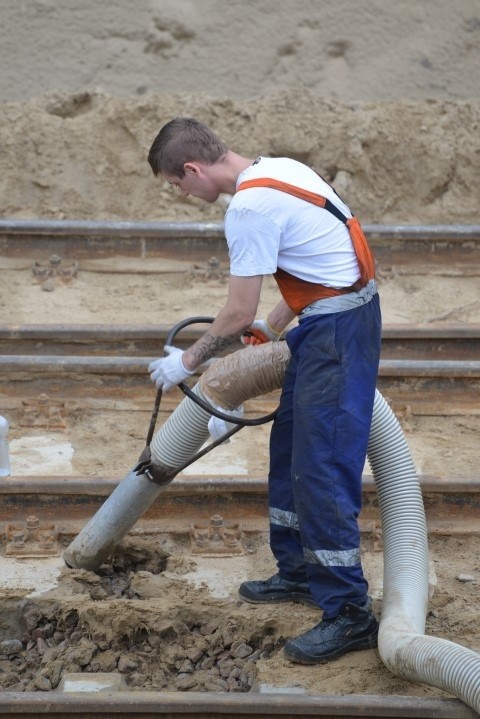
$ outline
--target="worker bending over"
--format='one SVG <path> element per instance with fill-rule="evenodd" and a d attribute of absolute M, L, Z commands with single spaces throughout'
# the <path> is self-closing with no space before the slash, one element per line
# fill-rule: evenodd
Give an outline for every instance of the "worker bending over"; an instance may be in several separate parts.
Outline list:
<path fill-rule="evenodd" d="M 250 159 L 230 150 L 210 128 L 191 118 L 175 118 L 164 126 L 155 139 L 147 157 L 154 173 L 179 189 L 182 194 L 214 203 L 222 192 L 233 196 L 225 216 L 225 230 L 230 262 L 230 274 L 226 302 L 205 334 L 188 349 L 167 348 L 168 355 L 151 363 L 148 370 L 157 387 L 167 391 L 193 373 L 196 368 L 247 332 L 251 341 L 276 341 L 296 316 L 299 322 L 285 335 L 292 356 L 285 377 L 279 407 L 271 429 L 269 480 L 270 543 L 279 571 L 270 578 L 243 582 L 238 592 L 243 599 L 253 603 L 296 601 L 318 606 L 324 611 L 320 622 L 303 634 L 287 640 L 284 650 L 290 660 L 306 664 L 329 661 L 347 652 L 376 646 L 378 629 L 361 563 L 358 517 L 361 507 L 361 485 L 369 435 L 380 354 L 381 312 L 374 276 L 374 261 L 358 221 L 337 194 L 313 169 L 293 159 L 260 157 Z M 274 274 L 282 297 L 266 319 L 255 319 L 264 277 Z"/>

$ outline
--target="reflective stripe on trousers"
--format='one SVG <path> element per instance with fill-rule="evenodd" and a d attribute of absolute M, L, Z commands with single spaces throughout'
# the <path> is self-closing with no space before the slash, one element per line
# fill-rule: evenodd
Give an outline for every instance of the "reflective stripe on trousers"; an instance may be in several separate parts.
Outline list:
<path fill-rule="evenodd" d="M 353 566 L 360 561 L 360 553 L 359 548 L 343 551 L 314 551 L 304 548 L 303 551 L 305 562 L 318 563 L 324 566 Z M 269 514 L 270 523 L 294 529 L 299 531 L 298 519 L 295 513 L 287 512 L 275 508 L 271 508 Z"/>
<path fill-rule="evenodd" d="M 379 299 L 376 293 L 366 301 L 349 310 L 326 313 L 312 313 L 300 318 L 299 326 L 288 332 L 287 341 L 292 355 L 285 377 L 279 409 L 272 427 L 270 446 L 269 503 L 271 510 L 270 539 L 273 553 L 276 558 L 281 576 L 293 580 L 308 580 L 314 598 L 323 609 L 325 618 L 336 616 L 346 601 L 361 603 L 369 589 L 360 564 L 360 538 L 358 516 L 361 506 L 361 479 L 367 450 L 380 352 L 381 326 Z"/>

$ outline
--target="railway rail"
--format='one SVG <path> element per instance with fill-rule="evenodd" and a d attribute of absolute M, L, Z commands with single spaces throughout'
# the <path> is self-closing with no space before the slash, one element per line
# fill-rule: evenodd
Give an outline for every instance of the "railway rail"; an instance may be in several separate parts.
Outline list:
<path fill-rule="evenodd" d="M 261 719 L 272 716 L 301 719 L 308 717 L 323 717 L 327 719 L 359 719 L 375 717 L 381 719 L 475 719 L 479 716 L 457 699 L 432 699 L 405 697 L 381 697 L 369 695 L 354 695 L 344 696 L 284 694 L 235 695 L 192 693 L 186 695 L 171 693 L 152 693 L 136 692 L 132 695 L 111 695 L 107 698 L 60 694 L 44 696 L 6 693 L 0 697 L 0 715 L 5 719 L 30 719 L 34 717 L 47 716 L 51 719 L 71 719 L 77 717 L 83 719 L 176 719 Z"/>
<path fill-rule="evenodd" d="M 226 257 L 226 249 L 223 223 L 137 222 L 52 220 L 28 220 L 2 219 L 0 223 L 0 250 L 3 256 L 15 258 L 25 258 L 34 250 L 40 257 L 52 252 L 79 259 L 103 258 L 121 255 L 145 258 L 159 256 L 169 257 L 194 253 L 198 257 L 210 257 L 213 253 Z M 480 225 L 436 225 L 414 226 L 364 224 L 364 230 L 374 250 L 380 269 L 395 266 L 407 266 L 409 271 L 422 272 L 422 262 L 433 272 L 440 268 L 452 274 L 476 275 L 479 271 L 480 261 L 478 250 L 480 242 Z"/>
<path fill-rule="evenodd" d="M 0 355 L 28 355 L 32 354 L 81 356 L 85 355 L 122 356 L 150 356 L 158 352 L 165 342 L 170 326 L 165 324 L 134 325 L 124 324 L 109 325 L 105 324 L 11 324 L 0 324 Z M 406 324 L 384 325 L 382 333 L 382 359 L 455 360 L 475 360 L 480 354 L 480 324 L 462 323 L 435 325 Z M 187 327 L 178 337 L 177 345 L 184 348 L 199 338 L 204 328 Z"/>

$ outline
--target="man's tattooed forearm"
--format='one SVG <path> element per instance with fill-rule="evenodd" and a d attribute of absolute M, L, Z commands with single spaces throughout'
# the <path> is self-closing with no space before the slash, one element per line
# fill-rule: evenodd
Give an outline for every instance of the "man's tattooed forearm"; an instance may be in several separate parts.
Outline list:
<path fill-rule="evenodd" d="M 223 350 L 239 338 L 239 333 L 226 336 L 213 336 L 207 332 L 190 350 L 191 354 L 195 357 L 196 361 L 200 363 L 204 362 L 214 356 L 218 352 Z"/>

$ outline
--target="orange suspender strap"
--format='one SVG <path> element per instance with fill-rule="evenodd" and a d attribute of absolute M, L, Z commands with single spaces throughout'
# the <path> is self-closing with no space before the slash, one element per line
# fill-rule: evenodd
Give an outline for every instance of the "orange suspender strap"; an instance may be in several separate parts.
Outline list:
<path fill-rule="evenodd" d="M 356 217 L 348 218 L 329 200 L 322 196 L 287 183 L 270 178 L 256 178 L 258 179 L 248 180 L 243 182 L 237 187 L 237 192 L 254 187 L 264 187 L 279 190 L 309 202 L 325 209 L 346 225 L 350 235 L 355 252 L 363 285 L 375 277 L 375 263 L 374 258 L 360 224 Z"/>

